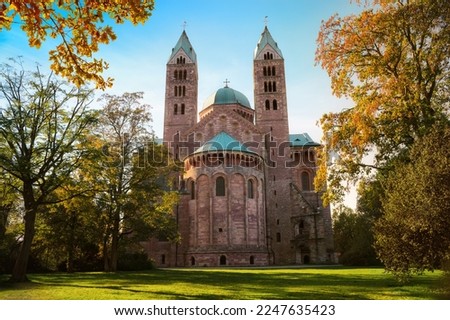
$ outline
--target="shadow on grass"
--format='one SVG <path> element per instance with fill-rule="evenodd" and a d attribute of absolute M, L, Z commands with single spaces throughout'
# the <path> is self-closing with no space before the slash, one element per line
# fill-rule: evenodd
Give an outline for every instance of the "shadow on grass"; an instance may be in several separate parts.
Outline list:
<path fill-rule="evenodd" d="M 437 289 L 437 278 L 423 277 L 417 277 L 408 285 L 401 286 L 390 276 L 385 274 L 379 269 L 363 269 L 335 267 L 328 268 L 270 269 L 163 269 L 141 272 L 50 274 L 30 275 L 32 282 L 20 284 L 1 283 L 0 287 L 7 287 L 15 290 L 30 290 L 45 286 L 88 289 L 103 289 L 123 292 L 125 297 L 129 294 L 139 294 L 143 299 L 147 295 L 156 296 L 160 299 L 202 299 L 206 300 L 217 299 L 282 299 L 310 300 L 371 299 L 375 297 L 389 299 L 403 298 L 414 299 L 446 299 L 445 295 Z"/>

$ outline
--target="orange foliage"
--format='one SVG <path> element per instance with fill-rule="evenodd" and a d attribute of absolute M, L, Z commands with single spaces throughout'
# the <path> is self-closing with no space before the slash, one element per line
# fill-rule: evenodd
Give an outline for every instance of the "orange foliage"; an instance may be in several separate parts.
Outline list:
<path fill-rule="evenodd" d="M 91 0 L 79 1 L 57 0 L 33 1 L 12 0 L 3 2 L 0 6 L 0 30 L 9 29 L 15 18 L 21 19 L 21 28 L 28 35 L 29 46 L 39 48 L 48 37 L 61 39 L 61 43 L 49 52 L 52 70 L 79 86 L 92 81 L 101 89 L 112 86 L 112 78 L 105 79 L 100 75 L 109 66 L 103 59 L 97 59 L 92 56 L 99 50 L 99 44 L 107 44 L 111 41 L 117 39 L 112 27 L 104 24 L 104 18 L 106 14 L 118 24 L 129 20 L 132 24 L 144 23 L 149 18 L 154 7 L 154 0 L 139 1 L 135 0 L 131 1 L 106 0 L 98 1 Z"/>
<path fill-rule="evenodd" d="M 424 135 L 432 123 L 449 112 L 448 98 L 450 73 L 450 65 L 448 61 L 450 54 L 450 6 L 447 0 L 391 0 L 355 1 L 364 5 L 366 9 L 359 14 L 342 17 L 335 15 L 323 22 L 317 40 L 316 62 L 329 73 L 333 93 L 339 97 L 345 97 L 355 102 L 352 107 L 341 112 L 323 115 L 320 121 L 324 134 L 323 141 L 327 151 L 323 153 L 324 158 L 328 158 L 327 152 L 332 151 L 339 154 L 338 161 L 331 167 L 328 160 L 322 161 L 320 165 L 327 168 L 328 175 L 318 175 L 316 181 L 317 188 L 322 189 L 328 183 L 328 199 L 338 199 L 342 192 L 341 181 L 356 181 L 373 166 L 364 164 L 362 160 L 371 151 L 376 153 L 376 167 L 385 167 L 389 161 L 401 154 L 419 137 Z"/>

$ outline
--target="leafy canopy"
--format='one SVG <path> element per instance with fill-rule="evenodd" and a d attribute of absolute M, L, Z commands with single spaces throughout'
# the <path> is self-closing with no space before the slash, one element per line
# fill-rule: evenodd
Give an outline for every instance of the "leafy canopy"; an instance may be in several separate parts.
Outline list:
<path fill-rule="evenodd" d="M 392 159 L 401 158 L 407 161 L 409 147 L 419 138 L 427 134 L 431 126 L 436 122 L 447 118 L 449 113 L 450 55 L 450 3 L 445 0 L 398 0 L 396 1 L 357 1 L 366 3 L 365 10 L 359 14 L 342 17 L 335 15 L 322 24 L 317 40 L 316 63 L 321 65 L 330 76 L 333 93 L 339 97 L 346 97 L 354 102 L 353 107 L 340 112 L 324 114 L 320 121 L 324 134 L 323 138 L 325 146 L 319 161 L 319 170 L 316 180 L 316 189 L 323 189 L 328 182 L 328 189 L 324 199 L 328 201 L 340 200 L 344 193 L 342 181 L 356 181 L 374 168 L 388 169 Z M 375 165 L 364 163 L 364 157 L 371 152 L 375 154 Z M 330 165 L 329 151 L 337 152 L 339 156 L 334 165 Z"/>
<path fill-rule="evenodd" d="M 384 216 L 375 223 L 375 246 L 378 254 L 388 270 L 404 281 L 412 274 L 443 267 L 446 261 L 450 261 L 450 238 L 449 234 L 450 224 L 450 151 L 447 144 L 450 139 L 450 124 L 443 128 L 433 128 L 432 132 L 415 143 L 411 150 L 411 162 L 406 164 L 399 164 L 387 178 L 385 199 L 383 201 Z"/>
<path fill-rule="evenodd" d="M 66 78 L 79 87 L 89 81 L 93 81 L 99 89 L 103 89 L 112 86 L 112 78 L 105 79 L 100 75 L 109 66 L 104 60 L 95 58 L 94 54 L 99 50 L 99 44 L 107 44 L 111 41 L 117 39 L 112 27 L 105 23 L 105 15 L 109 16 L 115 23 L 120 24 L 129 21 L 134 24 L 143 23 L 149 18 L 154 7 L 154 0 L 132 1 L 120 1 L 106 0 L 100 1 L 88 0 L 80 1 L 56 0 L 33 1 L 11 0 L 0 3 L 0 31 L 11 28 L 12 24 L 19 19 L 23 31 L 27 34 L 30 46 L 38 48 L 48 37 L 61 39 L 61 43 L 48 53 L 51 63 L 51 69 L 57 74 Z"/>

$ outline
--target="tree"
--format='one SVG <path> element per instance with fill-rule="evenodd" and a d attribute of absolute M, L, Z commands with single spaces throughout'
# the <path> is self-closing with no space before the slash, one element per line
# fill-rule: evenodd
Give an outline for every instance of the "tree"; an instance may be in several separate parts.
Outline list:
<path fill-rule="evenodd" d="M 134 24 L 143 23 L 149 18 L 154 7 L 154 0 L 136 1 L 96 1 L 92 0 L 78 1 L 56 1 L 50 0 L 36 1 L 10 0 L 0 3 L 0 32 L 4 29 L 10 29 L 16 17 L 20 19 L 21 28 L 28 36 L 30 46 L 38 48 L 48 37 L 61 39 L 61 43 L 49 52 L 52 70 L 57 74 L 65 77 L 78 86 L 82 85 L 89 81 L 94 81 L 97 87 L 103 89 L 112 85 L 112 78 L 104 79 L 100 74 L 109 66 L 104 60 L 95 58 L 94 54 L 99 50 L 99 45 L 106 44 L 117 38 L 111 26 L 105 24 L 105 15 L 109 16 L 114 22 L 119 24 L 128 20 Z"/>
<path fill-rule="evenodd" d="M 448 143 L 450 139 L 450 124 L 448 123 L 443 126 L 434 127 L 428 135 L 416 141 L 411 150 L 411 163 L 401 163 L 392 171 L 387 180 L 385 198 L 383 202 L 384 216 L 375 223 L 376 251 L 388 270 L 395 274 L 400 280 L 407 280 L 412 274 L 443 267 L 450 260 L 450 151 Z"/>
<path fill-rule="evenodd" d="M 15 179 L 20 183 L 9 185 L 20 194 L 23 204 L 24 234 L 19 253 L 13 269 L 11 280 L 16 282 L 27 281 L 26 273 L 29 255 L 35 231 L 36 216 L 41 207 L 52 202 L 51 196 L 57 189 L 62 187 L 79 165 L 88 152 L 81 144 L 85 136 L 92 128 L 96 121 L 95 114 L 88 110 L 90 90 L 68 86 L 53 75 L 44 76 L 38 68 L 33 72 L 28 72 L 19 66 L 17 68 L 4 64 L 0 70 L 0 96 L 3 100 L 0 112 L 0 168 L 9 176 Z"/>
<path fill-rule="evenodd" d="M 324 134 L 323 140 L 325 147 L 319 159 L 319 169 L 315 181 L 318 191 L 328 186 L 324 199 L 328 202 L 342 199 L 345 189 L 342 182 L 354 182 L 369 173 L 373 173 L 372 169 L 391 170 L 394 159 L 409 162 L 409 150 L 415 141 L 426 135 L 433 124 L 447 118 L 449 113 L 450 71 L 450 3 L 445 0 L 375 0 L 364 2 L 368 5 L 360 14 L 344 17 L 334 16 L 322 24 L 317 40 L 316 63 L 321 65 L 330 75 L 333 92 L 336 96 L 349 98 L 354 102 L 354 106 L 341 112 L 325 114 L 320 121 Z M 371 152 L 375 154 L 375 164 L 364 163 L 363 158 Z M 330 166 L 329 151 L 337 152 L 340 156 L 334 164 Z"/>
<path fill-rule="evenodd" d="M 379 264 L 373 246 L 374 239 L 372 229 L 373 222 L 369 216 L 359 212 L 355 212 L 350 208 L 341 205 L 333 210 L 333 230 L 336 250 L 340 253 L 339 259 L 342 264 L 347 265 L 374 265 Z"/>
<path fill-rule="evenodd" d="M 176 200 L 164 191 L 165 183 L 162 179 L 171 169 L 167 162 L 168 157 L 162 146 L 157 146 L 153 141 L 153 136 L 149 131 L 149 125 L 151 118 L 148 105 L 139 103 L 143 96 L 141 92 L 135 93 L 125 93 L 120 96 L 104 94 L 101 99 L 104 103 L 98 129 L 99 135 L 104 144 L 104 152 L 97 180 L 104 189 L 98 195 L 98 207 L 105 224 L 103 236 L 103 252 L 105 271 L 116 271 L 118 263 L 119 243 L 125 236 L 138 235 L 137 230 L 141 230 L 145 240 L 154 230 L 163 230 L 169 225 L 164 218 L 170 217 L 172 210 L 164 210 L 167 203 L 174 205 Z M 156 225 L 159 218 L 161 223 Z"/>
<path fill-rule="evenodd" d="M 89 270 L 101 270 L 100 248 L 101 246 L 101 233 L 98 231 L 102 229 L 101 222 L 97 219 L 94 197 L 94 190 L 84 191 L 90 188 L 84 185 L 92 181 L 87 181 L 84 177 L 81 179 L 72 179 L 65 188 L 61 188 L 56 191 L 54 195 L 54 201 L 68 199 L 71 194 L 81 194 L 76 197 L 56 203 L 47 205 L 42 209 L 47 214 L 38 216 L 36 224 L 36 231 L 35 240 L 32 247 L 32 255 L 39 265 L 44 267 L 48 270 L 55 270 L 71 272 Z M 87 168 L 83 168 L 84 170 L 90 170 Z"/>

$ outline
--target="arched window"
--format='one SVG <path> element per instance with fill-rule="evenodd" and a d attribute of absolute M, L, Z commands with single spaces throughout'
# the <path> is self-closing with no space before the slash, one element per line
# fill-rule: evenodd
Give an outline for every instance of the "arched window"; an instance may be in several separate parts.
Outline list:
<path fill-rule="evenodd" d="M 192 255 L 191 260 L 191 266 L 194 266 L 195 264 L 195 259 Z"/>
<path fill-rule="evenodd" d="M 269 65 L 267 72 L 268 76 L 271 76 L 272 75 L 271 68 Z"/>
<path fill-rule="evenodd" d="M 267 82 L 264 82 L 264 92 L 267 92 L 268 90 Z"/>
<path fill-rule="evenodd" d="M 255 257 L 254 256 L 250 256 L 250 263 L 252 266 L 255 262 Z"/>
<path fill-rule="evenodd" d="M 268 91 L 271 92 L 272 92 L 272 82 L 269 82 L 268 85 Z"/>
<path fill-rule="evenodd" d="M 273 110 L 277 110 L 278 108 L 277 104 L 277 100 L 275 98 L 273 101 Z"/>
<path fill-rule="evenodd" d="M 265 102 L 265 108 L 266 110 L 270 110 L 270 102 L 271 101 L 267 100 Z"/>
<path fill-rule="evenodd" d="M 177 79 L 178 77 L 178 72 L 176 69 L 174 72 L 174 78 Z"/>
<path fill-rule="evenodd" d="M 276 240 L 277 242 L 281 242 L 281 234 L 282 233 L 278 232 L 276 234 Z"/>
<path fill-rule="evenodd" d="M 272 89 L 273 87 L 273 92 L 276 92 L 277 91 L 276 86 L 276 82 L 273 82 Z"/>
<path fill-rule="evenodd" d="M 248 180 L 247 189 L 247 194 L 248 198 L 253 199 L 254 197 L 254 187 L 253 182 L 252 180 Z"/>
<path fill-rule="evenodd" d="M 173 111 L 174 115 L 177 115 L 178 111 L 178 106 L 176 103 L 174 106 L 174 113 Z"/>
<path fill-rule="evenodd" d="M 186 92 L 186 88 L 184 85 L 182 88 L 182 96 L 185 96 Z"/>
<path fill-rule="evenodd" d="M 301 176 L 302 190 L 305 191 L 309 191 L 311 189 L 310 184 L 310 180 L 309 173 L 307 172 L 302 172 Z"/>
<path fill-rule="evenodd" d="M 195 199 L 195 182 L 193 181 L 191 181 L 190 186 L 190 191 L 191 199 Z"/>
<path fill-rule="evenodd" d="M 216 196 L 225 196 L 225 179 L 222 177 L 218 177 L 216 180 Z"/>
<path fill-rule="evenodd" d="M 185 104 L 181 104 L 181 107 L 180 114 L 183 114 L 181 115 L 185 114 Z"/>
<path fill-rule="evenodd" d="M 219 260 L 220 265 L 226 265 L 227 263 L 227 259 L 225 255 L 221 255 L 220 258 L 220 262 Z"/>
<path fill-rule="evenodd" d="M 310 263 L 310 259 L 309 255 L 304 255 L 304 256 L 303 260 L 304 264 L 309 264 Z"/>
<path fill-rule="evenodd" d="M 183 79 L 186 80 L 187 78 L 187 70 L 184 70 L 183 75 Z"/>
<path fill-rule="evenodd" d="M 272 66 L 272 76 L 275 76 L 276 74 L 275 70 L 275 66 Z"/>
<path fill-rule="evenodd" d="M 263 67 L 263 75 L 266 76 L 267 74 L 267 68 L 265 67 Z"/>
<path fill-rule="evenodd" d="M 177 96 L 178 94 L 178 88 L 176 85 L 174 88 L 174 95 Z"/>

